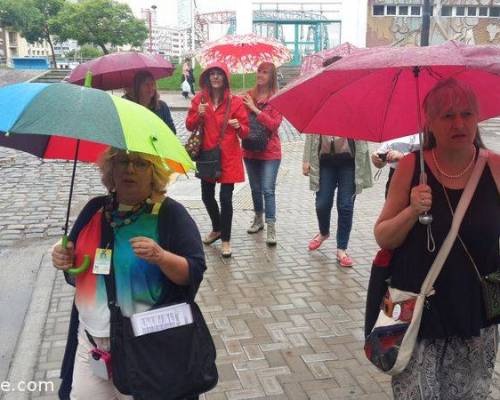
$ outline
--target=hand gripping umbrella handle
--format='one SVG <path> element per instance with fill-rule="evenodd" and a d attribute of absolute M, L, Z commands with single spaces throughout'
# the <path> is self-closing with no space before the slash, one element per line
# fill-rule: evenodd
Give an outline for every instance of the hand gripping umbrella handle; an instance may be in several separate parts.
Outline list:
<path fill-rule="evenodd" d="M 70 274 L 71 275 L 76 275 L 80 274 L 84 272 L 89 268 L 90 264 L 90 256 L 86 254 L 85 254 L 82 262 L 80 266 L 71 268 L 69 268 L 66 272 Z M 63 235 L 62 240 L 62 244 L 63 248 L 67 248 L 68 241 L 68 237 L 67 235 Z"/>

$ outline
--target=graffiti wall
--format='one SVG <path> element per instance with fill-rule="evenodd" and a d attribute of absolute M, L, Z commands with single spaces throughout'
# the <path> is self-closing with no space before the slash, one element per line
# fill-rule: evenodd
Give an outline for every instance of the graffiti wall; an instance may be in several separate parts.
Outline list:
<path fill-rule="evenodd" d="M 430 44 L 437 44 L 450 39 L 462 41 L 469 44 L 500 44 L 500 0 L 433 0 L 433 14 L 431 20 L 429 40 Z M 413 0 L 370 0 L 368 6 L 367 47 L 386 45 L 400 46 L 419 45 L 420 41 L 420 32 L 422 20 L 421 14 L 423 1 Z"/>

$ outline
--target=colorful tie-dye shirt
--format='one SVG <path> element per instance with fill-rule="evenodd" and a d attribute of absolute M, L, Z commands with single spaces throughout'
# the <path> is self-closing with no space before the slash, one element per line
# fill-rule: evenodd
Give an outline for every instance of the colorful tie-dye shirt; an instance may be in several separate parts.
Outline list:
<path fill-rule="evenodd" d="M 159 205 L 155 205 L 152 213 L 141 214 L 132 224 L 119 226 L 115 231 L 113 253 L 113 262 L 117 295 L 117 302 L 124 316 L 129 317 L 135 313 L 148 310 L 159 300 L 166 285 L 166 278 L 159 267 L 135 256 L 129 240 L 138 236 L 148 237 L 158 242 L 158 213 Z M 92 266 L 87 272 L 76 278 L 76 303 L 80 316 L 80 321 L 90 334 L 97 337 L 108 337 L 110 316 L 107 301 L 107 297 L 104 276 L 92 274 Z M 80 235 L 78 241 L 85 240 L 87 227 L 91 231 L 100 225 L 102 214 L 98 212 Z M 95 247 L 92 256 L 92 265 L 95 252 Z"/>

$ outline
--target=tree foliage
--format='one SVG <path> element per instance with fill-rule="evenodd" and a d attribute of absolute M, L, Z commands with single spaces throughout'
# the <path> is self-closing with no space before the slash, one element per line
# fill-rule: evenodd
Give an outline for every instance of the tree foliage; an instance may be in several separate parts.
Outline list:
<path fill-rule="evenodd" d="M 96 58 L 101 56 L 104 54 L 102 50 L 97 48 L 90 45 L 83 45 L 80 49 L 76 50 L 72 50 L 67 53 L 66 56 L 67 58 L 90 59 Z"/>
<path fill-rule="evenodd" d="M 0 0 L 0 25 L 10 28 L 18 32 L 30 43 L 41 42 L 46 39 L 51 49 L 53 62 L 55 66 L 55 56 L 51 36 L 52 32 L 52 22 L 64 6 L 66 0 Z"/>
<path fill-rule="evenodd" d="M 71 3 L 67 2 L 54 21 L 53 26 L 61 41 L 72 39 L 77 40 L 79 45 L 92 44 L 101 48 L 105 54 L 109 54 L 108 45 L 115 46 L 119 46 L 129 44 L 133 46 L 141 46 L 147 37 L 148 33 L 145 22 L 134 17 L 129 6 L 113 0 L 82 0 L 77 3 Z"/>

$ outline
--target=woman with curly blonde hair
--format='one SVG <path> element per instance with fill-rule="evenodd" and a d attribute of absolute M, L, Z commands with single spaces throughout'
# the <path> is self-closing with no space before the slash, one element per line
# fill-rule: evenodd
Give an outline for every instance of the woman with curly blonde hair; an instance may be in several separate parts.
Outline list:
<path fill-rule="evenodd" d="M 110 194 L 90 200 L 78 217 L 70 234 L 70 242 L 66 248 L 56 244 L 52 254 L 53 263 L 56 268 L 66 271 L 74 264 L 80 264 L 85 254 L 91 256 L 91 268 L 77 276 L 74 283 L 76 287 L 75 306 L 72 317 L 66 351 L 61 372 L 64 387 L 71 387 L 71 399 L 129 399 L 133 397 L 120 394 L 111 380 L 104 380 L 94 374 L 88 353 L 97 348 L 105 352 L 110 351 L 110 311 L 108 307 L 105 277 L 112 270 L 116 291 L 117 302 L 123 315 L 130 318 L 135 314 L 149 310 L 157 305 L 175 301 L 189 301 L 193 300 L 206 268 L 203 249 L 198 228 L 184 207 L 172 199 L 166 197 L 166 186 L 172 174 L 160 158 L 146 154 L 110 148 L 105 153 L 99 163 L 103 183 Z M 108 271 L 97 270 L 94 264 L 94 254 L 101 254 L 102 248 L 111 251 Z M 112 228 L 112 238 L 105 238 L 102 232 L 108 226 Z"/>

